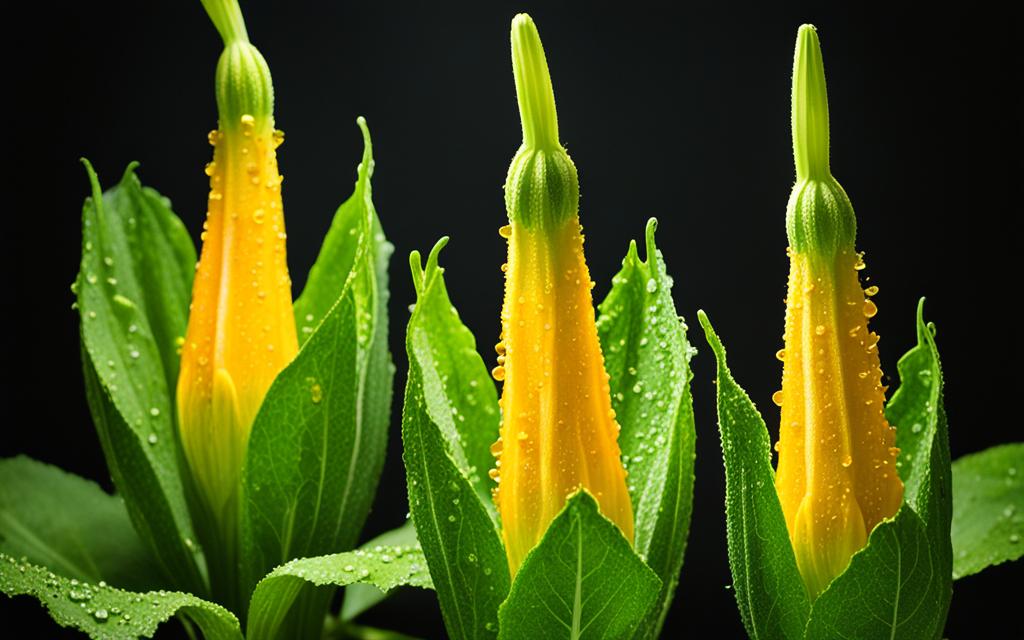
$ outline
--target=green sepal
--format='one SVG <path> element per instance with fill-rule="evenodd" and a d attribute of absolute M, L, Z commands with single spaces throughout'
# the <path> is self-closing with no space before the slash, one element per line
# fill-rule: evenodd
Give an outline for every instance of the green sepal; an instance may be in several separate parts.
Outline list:
<path fill-rule="evenodd" d="M 618 440 L 624 463 L 635 520 L 634 550 L 661 579 L 662 585 L 657 602 L 634 633 L 636 638 L 657 637 L 670 607 L 679 580 L 689 529 L 693 496 L 695 444 L 696 437 L 690 383 L 692 377 L 689 362 L 695 351 L 688 342 L 685 321 L 677 315 L 671 293 L 673 279 L 667 274 L 663 257 L 655 242 L 656 219 L 651 218 L 646 225 L 646 260 L 639 259 L 636 242 L 631 242 L 621 270 L 613 277 L 611 290 L 600 306 L 597 327 L 611 390 L 612 405 L 621 428 Z"/>
<path fill-rule="evenodd" d="M 202 0 L 203 5 L 222 38 L 225 46 L 217 64 L 215 85 L 220 127 L 227 130 L 240 130 L 243 116 L 249 116 L 259 120 L 272 120 L 274 95 L 269 67 L 261 53 L 251 44 L 237 0 Z"/>
<path fill-rule="evenodd" d="M 121 640 L 129 638 L 152 637 L 159 625 L 176 615 L 181 616 L 198 626 L 206 640 L 242 640 L 239 622 L 231 612 L 216 604 L 187 593 L 168 591 L 133 592 L 111 587 L 102 582 L 94 584 L 58 575 L 46 568 L 0 553 L 0 592 L 12 597 L 26 595 L 38 599 L 58 625 L 79 630 L 96 640 Z"/>
<path fill-rule="evenodd" d="M 83 248 L 80 270 L 75 284 L 82 342 L 82 364 L 88 403 L 112 479 L 124 500 L 133 524 L 165 576 L 179 588 L 198 594 L 206 593 L 205 581 L 197 564 L 194 539 L 180 475 L 173 398 L 178 372 L 178 344 L 185 331 L 196 253 L 186 229 L 171 210 L 169 200 L 141 185 L 130 164 L 118 185 L 103 194 L 93 167 L 83 160 L 93 189 L 83 208 Z"/>
<path fill-rule="evenodd" d="M 510 587 L 509 570 L 493 505 L 487 494 L 485 480 L 490 461 L 484 462 L 487 447 L 497 439 L 499 413 L 495 388 L 479 355 L 472 334 L 462 324 L 447 295 L 438 255 L 448 238 L 444 238 L 435 245 L 423 267 L 416 251 L 409 258 L 418 298 L 409 321 L 406 338 L 409 367 L 402 421 L 403 453 L 411 515 L 430 570 L 450 638 L 493 638 L 497 632 L 498 609 Z"/>
<path fill-rule="evenodd" d="M 655 604 L 661 589 L 661 581 L 634 551 L 617 526 L 600 514 L 597 503 L 588 492 L 581 490 L 569 498 L 564 508 L 552 522 L 539 543 L 526 557 L 499 612 L 501 639 L 564 637 L 575 639 L 625 638 L 632 637 L 638 626 Z"/>
<path fill-rule="evenodd" d="M 1000 445 L 958 458 L 952 466 L 953 513 L 952 517 L 953 577 L 957 579 L 977 573 L 989 566 L 1020 559 L 1024 553 L 1024 469 L 1024 443 L 1019 442 Z"/>
<path fill-rule="evenodd" d="M 541 149 L 529 148 L 524 145 L 517 152 L 510 165 L 504 189 L 506 209 L 510 221 L 522 225 L 526 228 L 550 228 L 565 223 L 578 213 L 579 197 L 579 185 L 576 167 L 564 149 Z"/>
<path fill-rule="evenodd" d="M 354 547 L 376 492 L 386 450 L 394 369 L 387 346 L 387 267 L 392 248 L 384 236 L 371 199 L 372 147 L 365 120 L 358 118 L 365 144 L 354 192 L 337 211 L 307 284 L 295 307 L 305 321 L 301 333 L 305 338 L 298 355 L 274 380 L 254 421 L 242 474 L 243 495 L 241 503 L 242 593 L 246 595 L 271 568 L 295 558 L 314 556 Z"/>
<path fill-rule="evenodd" d="M 161 588 L 167 584 L 133 528 L 123 501 L 119 497 L 108 495 L 95 483 L 47 464 L 22 456 L 0 460 L 0 551 L 12 557 L 23 558 L 34 564 L 47 567 L 64 576 L 88 582 L 105 581 L 113 585 L 132 590 Z"/>

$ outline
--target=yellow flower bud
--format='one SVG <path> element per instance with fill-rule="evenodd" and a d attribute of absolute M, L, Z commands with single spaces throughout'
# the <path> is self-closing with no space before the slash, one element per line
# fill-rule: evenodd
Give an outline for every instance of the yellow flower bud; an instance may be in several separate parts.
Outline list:
<path fill-rule="evenodd" d="M 799 30 L 793 76 L 793 134 L 798 178 L 788 210 L 790 273 L 788 287 L 784 350 L 778 356 L 784 363 L 782 388 L 773 399 L 782 406 L 776 487 L 800 571 L 812 598 L 845 569 L 852 555 L 862 548 L 875 524 L 896 514 L 901 504 L 903 487 L 895 467 L 898 451 L 894 446 L 894 431 L 884 416 L 885 396 L 877 346 L 878 337 L 867 325 L 878 309 L 870 299 L 878 287 L 863 290 L 858 275 L 865 265 L 854 247 L 855 222 L 849 200 L 828 169 L 828 119 L 823 66 L 815 28 L 805 25 Z"/>
<path fill-rule="evenodd" d="M 271 83 L 265 62 L 240 29 L 225 29 L 218 23 L 226 44 L 218 69 L 219 129 L 209 133 L 215 156 L 205 170 L 211 181 L 207 217 L 202 235 L 203 243 L 195 280 L 177 390 L 177 404 L 181 443 L 199 496 L 215 520 L 227 522 L 235 519 L 241 467 L 251 426 L 271 382 L 296 355 L 298 347 L 285 249 L 285 233 L 276 150 L 283 136 L 273 128 Z M 207 7 L 216 22 L 215 9 L 238 4 L 209 2 Z"/>
<path fill-rule="evenodd" d="M 502 532 L 513 576 L 573 492 L 584 487 L 596 498 L 604 515 L 617 524 L 630 543 L 633 539 L 633 516 L 617 439 L 619 429 L 611 406 L 609 382 L 596 330 L 589 272 L 584 258 L 575 167 L 558 140 L 553 94 L 539 35 L 531 18 L 523 13 L 512 21 L 513 64 L 525 139 L 510 168 L 505 190 L 510 224 L 499 231 L 509 241 L 501 337 L 494 377 L 503 383 L 501 437 L 492 448 L 497 460 L 492 476 L 500 483 L 493 493 L 502 518 Z"/>

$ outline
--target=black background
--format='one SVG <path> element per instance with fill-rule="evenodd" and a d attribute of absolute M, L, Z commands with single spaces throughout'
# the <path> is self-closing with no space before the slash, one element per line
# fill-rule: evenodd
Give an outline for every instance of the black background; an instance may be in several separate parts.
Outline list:
<path fill-rule="evenodd" d="M 336 206 L 350 193 L 362 147 L 355 116 L 367 117 L 375 144 L 374 199 L 387 234 L 397 249 L 391 269 L 391 346 L 398 369 L 391 444 L 378 499 L 365 531 L 366 538 L 401 523 L 407 510 L 399 438 L 400 404 L 405 375 L 404 328 L 413 294 L 405 259 L 411 249 L 428 250 L 441 234 L 453 237 L 441 256 L 454 305 L 485 348 L 498 335 L 505 242 L 495 232 L 505 222 L 501 186 L 520 134 L 509 56 L 508 25 L 516 11 L 530 11 L 540 27 L 555 87 L 562 139 L 579 167 L 587 257 L 601 300 L 631 238 L 641 238 L 647 217 L 659 218 L 658 241 L 675 282 L 674 297 L 699 353 L 693 364 L 698 438 L 694 514 L 685 566 L 664 636 L 743 637 L 726 558 L 722 471 L 713 395 L 714 361 L 696 321 L 695 310 L 705 308 L 729 349 L 731 369 L 776 429 L 779 414 L 769 397 L 778 386 L 786 277 L 784 210 L 793 177 L 789 124 L 789 85 L 796 28 L 805 21 L 818 24 L 829 84 L 833 172 L 848 191 L 858 215 L 858 236 L 881 312 L 871 323 L 881 337 L 882 366 L 895 383 L 895 362 L 914 342 L 914 311 L 918 296 L 927 296 L 926 317 L 938 325 L 953 457 L 1021 437 L 1019 417 L 1007 418 L 1006 404 L 1017 401 L 1021 107 L 1020 27 L 999 11 L 904 10 L 893 4 L 840 8 L 800 2 L 778 7 L 692 4 L 668 10 L 632 2 L 613 12 L 594 3 L 492 3 L 384 5 L 380 3 L 254 2 L 244 7 L 251 39 L 263 51 L 275 76 L 277 125 L 288 134 L 280 151 L 292 277 L 299 292 Z M 79 259 L 81 202 L 89 189 L 79 156 L 92 160 L 106 188 L 115 183 L 129 160 L 140 160 L 140 178 L 172 199 L 177 212 L 198 240 L 208 185 L 201 167 L 212 156 L 205 135 L 216 123 L 212 76 L 221 45 L 198 2 L 82 2 L 5 20 L 7 116 L 3 269 L 3 456 L 25 453 L 111 486 L 85 402 L 78 357 L 77 321 L 69 288 Z M 1008 610 L 1023 577 L 1019 565 L 1003 565 L 957 583 L 946 634 L 952 638 L 1015 636 L 1020 612 Z M 431 638 L 445 635 L 434 594 L 410 589 L 365 616 L 365 622 Z M 26 598 L 0 600 L 4 625 L 38 624 L 40 638 L 58 633 L 38 606 Z"/>

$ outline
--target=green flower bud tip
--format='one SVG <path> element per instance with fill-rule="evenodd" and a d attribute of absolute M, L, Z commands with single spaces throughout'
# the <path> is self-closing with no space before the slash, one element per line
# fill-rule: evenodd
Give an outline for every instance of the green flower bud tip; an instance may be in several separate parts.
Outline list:
<path fill-rule="evenodd" d="M 519 14 L 513 19 L 511 29 L 512 62 L 523 133 L 523 142 L 511 163 L 505 186 L 506 207 L 510 221 L 521 224 L 525 227 L 553 227 L 573 218 L 578 211 L 579 193 L 578 175 L 575 166 L 558 139 L 558 126 L 552 85 L 543 48 L 535 23 L 528 14 Z"/>
<path fill-rule="evenodd" d="M 257 129 L 272 127 L 273 101 L 273 88 L 269 68 L 263 56 L 250 42 L 237 0 L 202 0 L 203 5 L 222 38 L 225 48 L 218 62 L 216 74 L 216 95 L 221 129 L 226 132 L 239 131 L 244 118 L 252 120 Z"/>
<path fill-rule="evenodd" d="M 827 94 L 821 50 L 816 28 L 806 23 L 799 28 L 795 52 L 792 85 L 792 130 L 796 180 L 787 209 L 787 232 L 791 249 L 797 252 L 828 256 L 853 249 L 856 229 L 856 221 L 850 200 L 844 190 L 831 174 L 829 163 L 829 123 Z"/>

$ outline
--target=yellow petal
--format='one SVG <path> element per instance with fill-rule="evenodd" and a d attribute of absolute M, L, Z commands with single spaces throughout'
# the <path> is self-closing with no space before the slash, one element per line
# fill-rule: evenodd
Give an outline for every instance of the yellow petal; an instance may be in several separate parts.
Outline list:
<path fill-rule="evenodd" d="M 525 229 L 513 223 L 510 240 L 505 299 L 502 315 L 502 342 L 504 349 L 501 440 L 497 448 L 499 485 L 496 494 L 510 566 L 513 574 L 565 503 L 566 497 L 582 486 L 596 498 L 604 515 L 616 523 L 630 542 L 633 537 L 633 516 L 617 439 L 619 430 L 611 406 L 609 385 L 596 330 L 589 272 L 582 251 L 583 240 L 576 216 L 555 230 Z"/>
<path fill-rule="evenodd" d="M 900 507 L 903 487 L 895 466 L 898 451 L 894 448 L 894 432 L 884 416 L 884 399 L 877 346 L 878 336 L 870 331 L 868 321 L 877 309 L 861 288 L 857 272 L 863 265 L 859 255 L 850 250 L 829 258 L 792 252 L 787 304 L 778 469 L 776 487 L 790 533 L 799 568 L 812 595 L 816 595 L 847 566 L 851 555 L 862 547 L 870 530 L 885 518 L 893 516 Z"/>
<path fill-rule="evenodd" d="M 285 233 L 275 147 L 278 142 L 270 119 L 243 115 L 238 124 L 210 134 L 215 147 L 213 161 L 206 170 L 210 177 L 209 210 L 203 233 L 203 246 L 193 288 L 193 298 L 184 345 L 177 394 L 182 445 L 198 484 L 217 513 L 237 488 L 242 456 L 252 422 L 273 379 L 294 357 L 298 348 L 285 250 Z"/>

